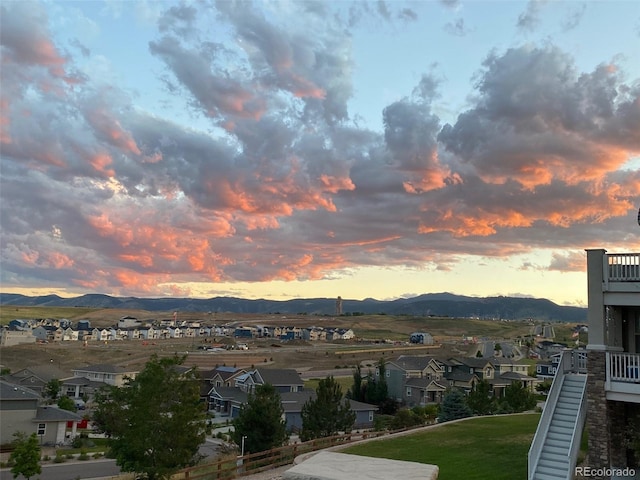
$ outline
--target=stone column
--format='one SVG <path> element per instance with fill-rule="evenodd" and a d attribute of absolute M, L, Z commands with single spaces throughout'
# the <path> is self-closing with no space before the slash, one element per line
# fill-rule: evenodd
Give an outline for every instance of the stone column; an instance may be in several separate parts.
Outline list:
<path fill-rule="evenodd" d="M 606 368 L 606 352 L 591 350 L 588 354 L 587 406 L 588 450 L 588 454 L 585 465 L 594 469 L 607 468 L 611 467 L 610 448 L 611 434 L 610 429 L 611 411 L 607 404 L 605 390 Z M 602 480 L 602 477 L 590 477 L 596 480 Z"/>

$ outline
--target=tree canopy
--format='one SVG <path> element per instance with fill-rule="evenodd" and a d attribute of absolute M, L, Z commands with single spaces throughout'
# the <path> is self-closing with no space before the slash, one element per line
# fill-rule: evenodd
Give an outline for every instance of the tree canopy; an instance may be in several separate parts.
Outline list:
<path fill-rule="evenodd" d="M 281 446 L 288 437 L 286 429 L 286 423 L 283 419 L 284 412 L 281 403 L 280 395 L 272 385 L 266 384 L 256 386 L 255 392 L 249 395 L 247 403 L 241 407 L 239 415 L 234 420 L 234 431 L 231 437 L 238 446 L 242 445 L 242 440 L 244 436 L 245 453 L 250 452 L 254 453 Z"/>
<path fill-rule="evenodd" d="M 108 386 L 96 396 L 97 409 L 94 414 L 94 422 L 111 437 L 111 451 L 122 471 L 142 474 L 150 480 L 167 478 L 176 471 L 193 464 L 199 459 L 198 454 L 199 447 L 205 440 L 206 422 L 205 409 L 200 399 L 199 377 L 196 369 L 190 369 L 185 372 L 178 368 L 184 361 L 184 357 L 159 358 L 155 354 L 134 379 L 128 379 L 123 388 Z"/>
<path fill-rule="evenodd" d="M 343 400 L 342 389 L 332 376 L 329 376 L 319 382 L 316 392 L 316 398 L 308 400 L 303 406 L 301 414 L 302 418 L 302 430 L 300 436 L 302 441 L 334 435 L 341 431 L 350 431 L 356 419 L 356 414 L 351 411 L 349 399 Z"/>
<path fill-rule="evenodd" d="M 10 460 L 15 463 L 11 469 L 14 479 L 21 475 L 28 479 L 37 474 L 41 474 L 40 457 L 41 450 L 35 432 L 28 436 L 25 432 L 17 431 L 14 435 L 13 445 L 14 449 L 10 456 Z"/>
<path fill-rule="evenodd" d="M 474 414 L 481 415 L 487 415 L 495 413 L 497 409 L 497 405 L 495 399 L 492 394 L 492 390 L 491 386 L 487 380 L 483 379 L 477 383 L 467 397 L 467 404 L 473 412 Z"/>
<path fill-rule="evenodd" d="M 451 390 L 444 396 L 443 401 L 440 407 L 439 418 L 439 422 L 443 422 L 471 416 L 472 412 L 466 402 L 466 399 L 464 393 L 458 389 L 454 389 Z"/>

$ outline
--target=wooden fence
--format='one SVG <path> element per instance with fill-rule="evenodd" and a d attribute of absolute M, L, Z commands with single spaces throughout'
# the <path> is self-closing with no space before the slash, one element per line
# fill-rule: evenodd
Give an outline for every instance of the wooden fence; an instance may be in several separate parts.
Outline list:
<path fill-rule="evenodd" d="M 184 469 L 172 476 L 172 480 L 214 480 L 231 479 L 254 474 L 292 463 L 297 456 L 314 451 L 367 439 L 374 438 L 407 430 L 403 429 L 392 432 L 387 431 L 354 433 L 349 433 L 292 444 L 265 451 L 232 458 L 222 459 L 218 461 L 195 466 Z"/>

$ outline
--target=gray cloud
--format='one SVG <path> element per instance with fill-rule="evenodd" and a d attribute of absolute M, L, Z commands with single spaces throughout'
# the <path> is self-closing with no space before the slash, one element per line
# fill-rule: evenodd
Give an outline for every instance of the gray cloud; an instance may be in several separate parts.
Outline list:
<path fill-rule="evenodd" d="M 168 9 L 159 17 L 157 37 L 148 47 L 167 69 L 163 74 L 175 94 L 173 101 L 193 110 L 212 129 L 198 130 L 141 110 L 123 89 L 77 73 L 74 54 L 59 50 L 47 29 L 47 18 L 33 7 L 25 28 L 13 24 L 27 8 L 18 3 L 2 5 L 2 99 L 6 118 L 2 134 L 0 238 L 1 280 L 13 285 L 72 284 L 73 288 L 133 294 L 157 293 L 161 282 L 324 278 L 364 265 L 413 267 L 444 271 L 452 268 L 462 256 L 502 257 L 541 248 L 564 250 L 617 238 L 638 242 L 628 233 L 640 191 L 640 172 L 618 170 L 640 148 L 640 96 L 638 79 L 627 80 L 615 63 L 604 63 L 590 72 L 580 72 L 569 55 L 555 47 L 524 46 L 491 53 L 478 71 L 475 95 L 453 123 L 444 125 L 432 106 L 440 96 L 441 82 L 429 73 L 422 76 L 413 89 L 383 109 L 384 132 L 362 129 L 351 118 L 353 62 L 348 11 L 344 18 L 328 13 L 324 2 L 294 4 L 296 24 L 276 14 L 262 15 L 240 3 L 220 2 L 215 13 L 196 4 Z M 393 4 L 358 5 L 358 20 L 403 17 Z M 222 21 L 238 42 L 224 44 L 208 26 Z M 575 256 L 558 255 L 547 269 L 575 270 Z M 43 57 L 34 39 L 50 47 Z M 81 48 L 75 54 L 92 56 Z"/>

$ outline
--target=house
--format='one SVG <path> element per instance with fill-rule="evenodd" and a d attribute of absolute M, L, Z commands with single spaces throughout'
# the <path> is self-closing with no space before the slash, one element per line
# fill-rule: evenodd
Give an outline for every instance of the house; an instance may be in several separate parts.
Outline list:
<path fill-rule="evenodd" d="M 135 378 L 138 372 L 137 370 L 129 369 L 109 364 L 98 364 L 84 367 L 80 367 L 72 370 L 73 376 L 76 377 L 84 377 L 92 381 L 104 383 L 118 387 L 124 385 L 126 378 Z"/>
<path fill-rule="evenodd" d="M 46 386 L 51 380 L 63 378 L 69 374 L 66 373 L 53 364 L 48 363 L 43 365 L 28 367 L 11 374 L 2 376 L 2 379 L 9 383 L 27 388 L 35 392 L 40 395 L 44 395 Z"/>
<path fill-rule="evenodd" d="M 540 361 L 536 363 L 536 377 L 541 380 L 549 380 L 554 378 L 561 358 L 561 353 L 553 355 L 549 361 Z"/>
<path fill-rule="evenodd" d="M 281 404 L 284 412 L 284 416 L 286 424 L 286 429 L 291 432 L 299 432 L 302 428 L 302 409 L 305 403 L 316 398 L 316 391 L 308 388 L 300 391 L 281 393 Z M 374 413 L 378 410 L 378 406 L 352 400 L 349 400 L 350 410 L 356 414 L 356 418 L 354 422 L 353 429 L 369 429 L 373 428 Z"/>
<path fill-rule="evenodd" d="M 407 379 L 404 386 L 405 388 L 403 403 L 409 407 L 418 406 L 423 406 L 429 404 L 441 404 L 447 389 L 447 383 L 424 377 L 422 378 L 411 378 Z"/>
<path fill-rule="evenodd" d="M 635 438 L 638 442 L 640 415 L 640 253 L 607 254 L 605 249 L 587 249 L 588 341 L 586 351 L 566 349 L 561 353 L 554 380 L 529 451 L 528 462 L 528 478 L 532 480 L 542 475 L 556 475 L 548 478 L 572 478 L 577 461 L 584 424 L 589 431 L 586 464 L 595 474 L 593 478 L 610 478 L 607 469 L 637 469 L 640 464 L 640 453 L 629 440 Z"/>
<path fill-rule="evenodd" d="M 630 459 L 634 456 L 625 447 L 624 436 L 635 432 L 628 430 L 639 427 L 632 422 L 640 413 L 640 253 L 607 254 L 603 249 L 587 250 L 588 296 L 587 398 L 586 422 L 588 430 L 599 434 L 589 435 L 588 448 L 588 464 L 594 468 L 639 466 L 640 458 Z"/>
<path fill-rule="evenodd" d="M 52 325 L 39 325 L 32 330 L 32 333 L 38 342 L 48 342 L 61 341 L 63 336 L 63 329 Z"/>
<path fill-rule="evenodd" d="M 0 380 L 0 423 L 2 427 L 0 431 L 0 445 L 7 445 L 14 440 L 13 434 L 19 430 L 27 434 L 36 433 L 41 445 L 55 445 L 64 443 L 70 438 L 75 437 L 77 422 L 82 420 L 81 416 L 73 412 L 67 411 L 54 406 L 40 406 L 42 398 L 36 391 Z M 65 435 L 67 422 L 72 422 L 72 430 L 70 436 Z"/>
<path fill-rule="evenodd" d="M 415 332 L 411 334 L 409 339 L 410 343 L 418 344 L 431 345 L 434 345 L 434 340 L 431 334 L 424 332 Z"/>
<path fill-rule="evenodd" d="M 61 380 L 62 394 L 63 394 L 74 399 L 84 398 L 89 399 L 93 398 L 95 392 L 106 383 L 89 379 L 84 377 L 75 376 Z"/>
<path fill-rule="evenodd" d="M 447 385 L 441 381 L 445 374 L 445 369 L 443 363 L 431 356 L 412 356 L 402 355 L 395 360 L 385 362 L 385 377 L 389 396 L 398 402 L 409 405 L 432 403 L 440 403 L 442 399 L 441 393 L 445 390 Z M 380 375 L 379 368 L 376 368 L 376 376 Z"/>
<path fill-rule="evenodd" d="M 304 386 L 304 382 L 295 369 L 277 369 L 259 368 L 257 369 L 240 375 L 235 378 L 235 386 L 247 393 L 251 393 L 255 391 L 255 386 L 269 383 L 280 393 L 301 391 Z"/>

